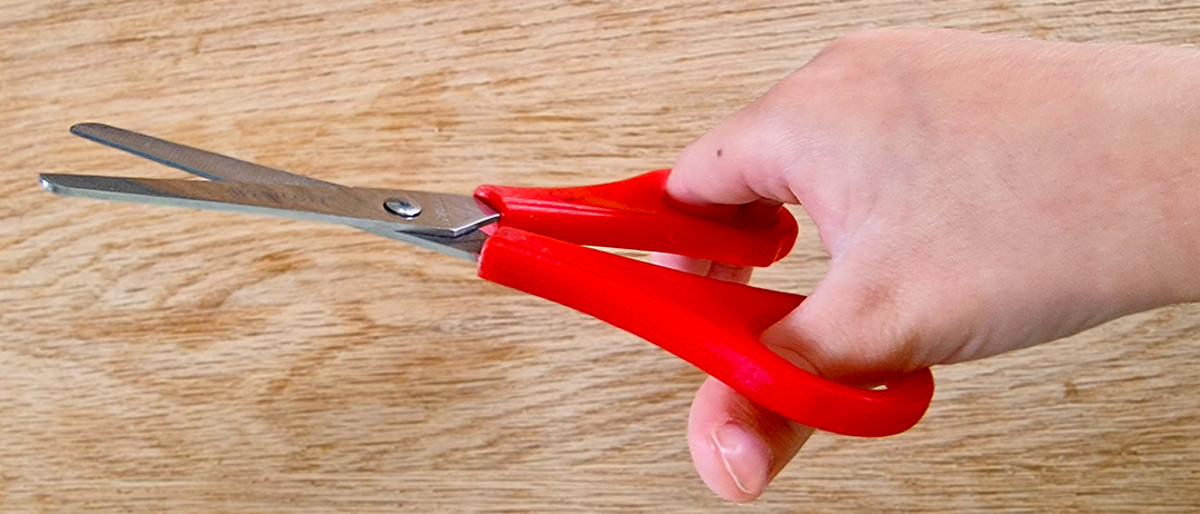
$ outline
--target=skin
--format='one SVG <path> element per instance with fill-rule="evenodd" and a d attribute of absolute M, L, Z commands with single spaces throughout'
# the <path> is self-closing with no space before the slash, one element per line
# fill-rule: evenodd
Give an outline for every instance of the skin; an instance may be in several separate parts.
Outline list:
<path fill-rule="evenodd" d="M 802 305 L 763 335 L 763 341 L 795 364 L 824 377 L 852 385 L 876 385 L 924 367 L 973 360 L 1058 339 L 1121 316 L 1174 303 L 1200 301 L 1200 155 L 1200 52 L 1183 48 L 1043 42 L 948 31 L 870 31 L 838 40 L 755 102 L 726 119 L 683 151 L 667 184 L 668 194 L 681 203 L 699 206 L 772 202 L 801 204 L 814 221 L 831 259 L 830 272 Z M 737 503 L 754 500 L 813 432 L 757 406 L 711 378 L 700 389 L 690 414 L 689 443 L 700 476 L 717 495 Z M 746 281 L 750 271 L 672 256 L 657 256 L 662 264 L 727 280 Z"/>

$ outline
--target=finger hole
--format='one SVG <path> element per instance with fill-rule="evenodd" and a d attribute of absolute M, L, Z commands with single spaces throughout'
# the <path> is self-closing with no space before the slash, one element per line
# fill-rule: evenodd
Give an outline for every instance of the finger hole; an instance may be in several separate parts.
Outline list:
<path fill-rule="evenodd" d="M 753 272 L 753 268 L 743 266 L 739 266 L 716 262 L 713 262 L 710 267 L 707 276 L 719 280 L 744 284 L 748 283 Z"/>
<path fill-rule="evenodd" d="M 672 254 L 662 253 L 653 253 L 650 258 L 651 262 L 658 265 L 697 275 L 706 276 L 710 273 L 712 262 L 708 260 L 699 259 Z"/>

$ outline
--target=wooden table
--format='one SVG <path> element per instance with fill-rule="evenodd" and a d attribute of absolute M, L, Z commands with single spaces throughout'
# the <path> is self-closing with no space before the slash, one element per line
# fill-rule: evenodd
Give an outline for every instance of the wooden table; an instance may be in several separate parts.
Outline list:
<path fill-rule="evenodd" d="M 940 26 L 1045 38 L 1182 44 L 1200 41 L 1199 2 L 1076 1 L 662 2 L 83 1 L 5 0 L 0 8 L 0 430 L 0 510 L 7 512 L 783 512 L 960 511 L 1067 512 L 1181 512 L 1200 508 L 1200 307 L 1176 307 L 1134 316 L 1060 342 L 982 362 L 936 369 L 939 390 L 926 420 L 907 434 L 875 441 L 818 434 L 760 502 L 739 509 L 712 497 L 693 472 L 684 437 L 688 406 L 702 374 L 642 341 L 571 310 L 473 278 L 470 264 L 348 229 L 307 223 L 52 197 L 36 185 L 39 171 L 177 177 L 181 174 L 68 135 L 75 121 L 103 121 L 343 184 L 469 192 L 476 184 L 573 185 L 616 179 L 672 164 L 677 151 L 722 117 L 743 106 L 839 35 L 873 26 Z M 794 255 L 755 279 L 761 285 L 803 293 L 821 278 L 826 260 L 808 220 Z"/>

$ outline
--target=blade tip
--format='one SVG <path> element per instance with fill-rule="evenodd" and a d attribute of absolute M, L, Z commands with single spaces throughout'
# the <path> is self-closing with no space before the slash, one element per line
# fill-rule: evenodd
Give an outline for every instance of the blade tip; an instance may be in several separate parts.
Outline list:
<path fill-rule="evenodd" d="M 84 122 L 75 124 L 70 127 L 70 133 L 77 136 L 87 137 L 94 132 L 101 129 L 110 128 L 108 125 L 92 122 Z"/>
<path fill-rule="evenodd" d="M 49 192 L 56 194 L 63 194 L 63 189 L 62 185 L 54 181 L 58 178 L 58 175 L 48 174 L 39 174 L 39 182 L 42 188 Z"/>

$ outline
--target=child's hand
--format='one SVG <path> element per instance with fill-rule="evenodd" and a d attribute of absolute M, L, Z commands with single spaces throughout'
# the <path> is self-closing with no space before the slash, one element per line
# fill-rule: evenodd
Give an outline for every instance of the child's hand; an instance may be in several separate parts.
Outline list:
<path fill-rule="evenodd" d="M 946 31 L 889 31 L 860 34 L 837 41 L 755 103 L 728 118 L 684 151 L 668 183 L 670 195 L 691 204 L 739 204 L 760 200 L 802 204 L 814 221 L 832 261 L 829 273 L 805 303 L 764 335 L 764 341 L 795 363 L 832 380 L 858 385 L 873 385 L 924 367 L 979 358 L 1060 338 L 1126 314 L 1200 297 L 1200 53 L 1184 49 L 1038 42 Z M 740 502 L 754 499 L 796 452 L 812 431 L 764 411 L 711 378 L 702 388 L 693 407 L 689 436 L 695 462 L 705 482 L 722 497 Z M 710 274 L 736 280 L 746 273 L 715 265 Z M 672 264 L 694 270 L 705 265 L 676 258 Z"/>

